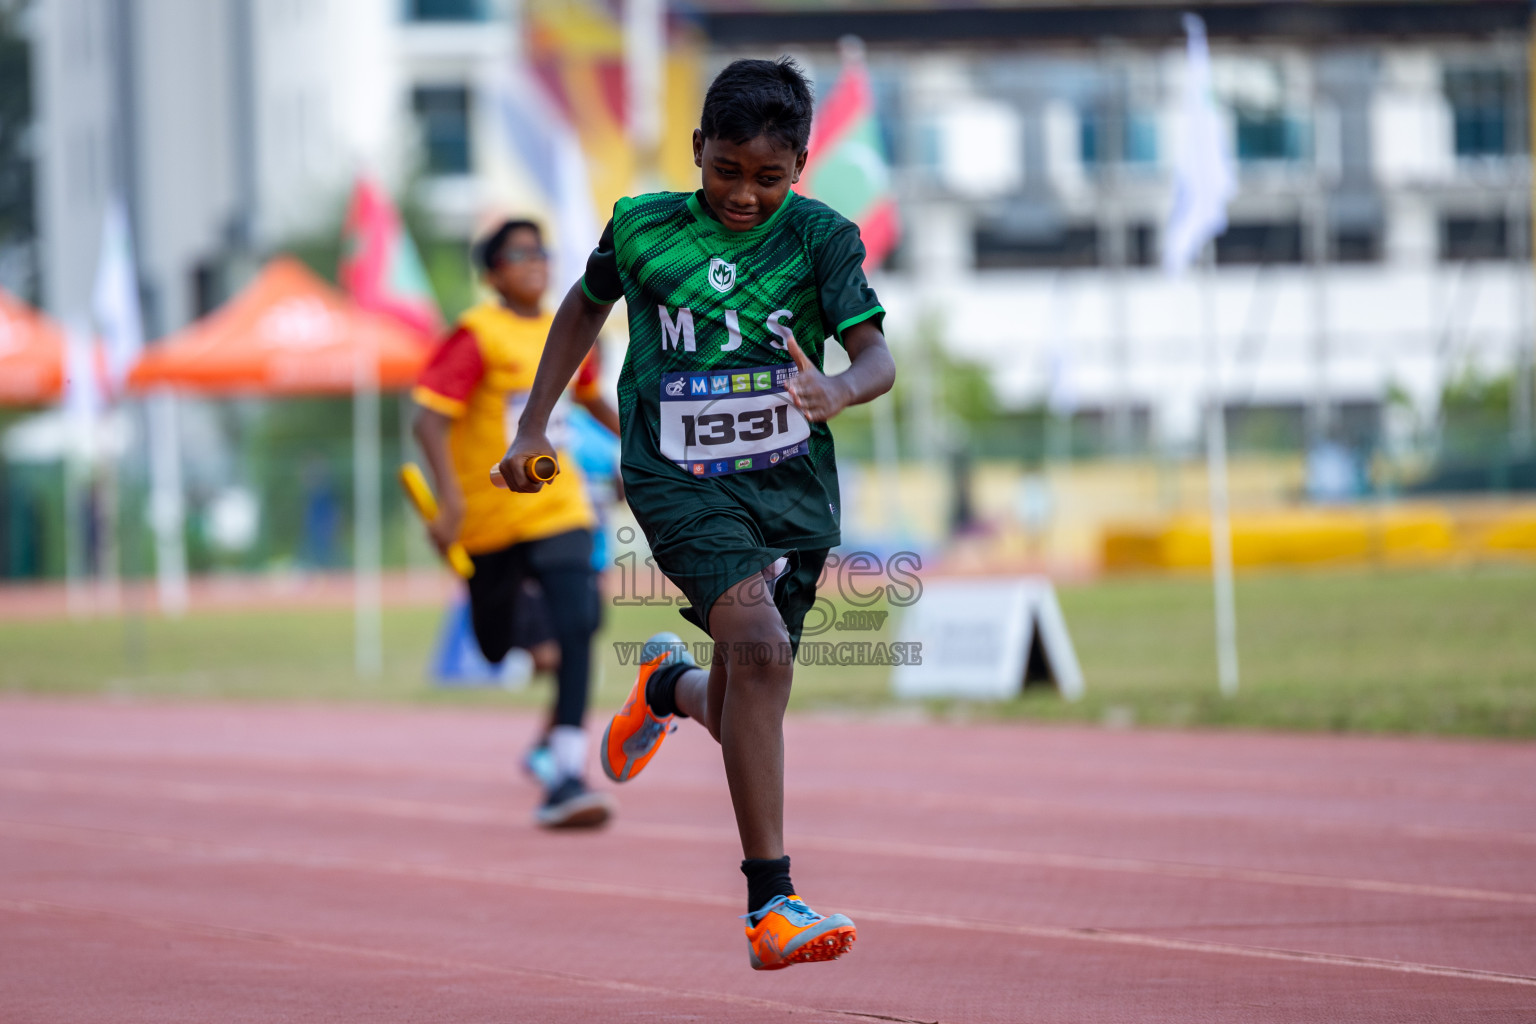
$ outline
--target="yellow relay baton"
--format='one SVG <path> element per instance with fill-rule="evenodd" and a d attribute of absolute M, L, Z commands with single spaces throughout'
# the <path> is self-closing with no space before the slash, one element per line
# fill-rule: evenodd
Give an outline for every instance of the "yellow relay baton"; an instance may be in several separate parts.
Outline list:
<path fill-rule="evenodd" d="M 525 470 L 530 478 L 542 484 L 551 482 L 560 472 L 559 462 L 551 456 L 540 454 L 529 457 L 525 464 Z M 508 485 L 502 475 L 499 464 L 491 467 L 489 473 L 492 484 L 498 488 L 507 489 Z"/>
<path fill-rule="evenodd" d="M 400 466 L 398 476 L 403 489 L 418 513 L 426 523 L 430 523 L 437 518 L 439 510 L 434 496 L 421 470 L 416 464 L 408 462 Z M 474 575 L 475 569 L 473 562 L 461 544 L 454 542 L 447 548 L 446 559 L 460 577 L 468 579 Z"/>

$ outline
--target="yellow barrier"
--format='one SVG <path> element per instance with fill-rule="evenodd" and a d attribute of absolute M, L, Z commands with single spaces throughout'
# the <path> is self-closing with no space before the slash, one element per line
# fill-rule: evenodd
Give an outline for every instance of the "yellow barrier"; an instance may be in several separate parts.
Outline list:
<path fill-rule="evenodd" d="M 1439 505 L 1380 508 L 1306 509 L 1233 515 L 1232 522 L 1233 561 L 1238 568 L 1375 564 L 1398 565 L 1440 564 L 1484 557 L 1494 558 L 1536 554 L 1536 507 L 1458 512 Z M 1210 566 L 1209 520 L 1202 516 L 1178 516 L 1154 524 L 1113 524 L 1105 528 L 1102 540 L 1102 567 L 1107 571 L 1200 569 Z"/>
<path fill-rule="evenodd" d="M 1489 554 L 1505 553 L 1531 555 L 1536 554 L 1536 509 L 1505 516 L 1486 527 L 1479 538 L 1479 550 Z"/>

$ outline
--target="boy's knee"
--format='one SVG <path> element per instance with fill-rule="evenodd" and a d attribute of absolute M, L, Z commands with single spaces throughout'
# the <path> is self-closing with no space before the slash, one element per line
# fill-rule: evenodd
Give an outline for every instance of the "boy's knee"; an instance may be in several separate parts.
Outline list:
<path fill-rule="evenodd" d="M 550 640 L 535 645 L 529 650 L 533 660 L 534 671 L 542 673 L 552 673 L 557 671 L 560 663 L 560 648 L 557 642 Z"/>
<path fill-rule="evenodd" d="M 792 681 L 792 667 L 788 660 L 781 656 L 781 648 L 788 644 L 788 637 L 781 633 L 766 632 L 751 638 L 745 638 L 732 642 L 729 654 L 728 685 L 732 688 L 749 687 L 759 691 L 788 691 Z"/>

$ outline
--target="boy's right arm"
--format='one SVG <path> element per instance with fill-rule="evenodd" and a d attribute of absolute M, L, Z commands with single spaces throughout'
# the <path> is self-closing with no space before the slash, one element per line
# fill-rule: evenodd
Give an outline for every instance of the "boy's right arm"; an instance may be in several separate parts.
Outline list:
<path fill-rule="evenodd" d="M 566 295 L 554 317 L 531 392 L 519 422 L 517 435 L 499 466 L 502 477 L 512 491 L 535 492 L 544 485 L 526 475 L 526 460 L 536 455 L 557 456 L 546 435 L 548 418 L 560 396 L 570 383 L 594 343 L 612 308 L 612 304 L 598 303 L 588 296 L 579 280 Z"/>
<path fill-rule="evenodd" d="M 413 433 L 422 451 L 437 499 L 439 515 L 428 527 L 428 534 L 442 554 L 455 541 L 465 513 L 463 491 L 454 468 L 449 448 L 449 436 L 454 419 L 465 414 L 467 402 L 482 380 L 485 367 L 477 340 L 466 328 L 458 327 L 435 349 L 412 392 L 417 408 L 413 423 Z"/>
<path fill-rule="evenodd" d="M 448 437 L 452 421 L 447 415 L 419 405 L 413 423 L 413 433 L 421 449 L 435 488 L 439 512 L 436 519 L 426 525 L 428 534 L 440 553 L 446 554 L 447 548 L 456 541 L 465 511 L 463 493 L 452 465 L 448 442 Z"/>

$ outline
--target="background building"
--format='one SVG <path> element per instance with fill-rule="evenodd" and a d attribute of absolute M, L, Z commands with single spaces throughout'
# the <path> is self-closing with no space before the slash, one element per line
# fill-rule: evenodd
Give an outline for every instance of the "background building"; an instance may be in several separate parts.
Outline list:
<path fill-rule="evenodd" d="M 1236 441 L 1295 447 L 1333 435 L 1365 449 L 1433 420 L 1444 382 L 1472 369 L 1489 375 L 1516 370 L 1515 434 L 1530 437 L 1531 317 L 1528 4 L 1322 2 L 1198 4 L 1212 37 L 1215 83 L 1241 176 L 1228 231 L 1217 244 L 1211 298 L 1223 355 L 1218 379 Z M 808 56 L 823 83 L 836 71 L 835 40 L 854 31 L 866 40 L 908 233 L 883 291 L 899 324 L 927 323 L 949 351 L 985 366 L 1005 407 L 1044 405 L 1073 419 L 1078 446 L 1122 452 L 1153 442 L 1194 443 L 1199 403 L 1211 381 L 1201 339 L 1202 287 L 1195 279 L 1171 283 L 1159 269 L 1160 231 L 1169 207 L 1184 61 L 1178 14 L 1190 4 L 1148 3 L 953 5 L 704 4 L 703 24 L 721 58 L 783 47 Z M 1383 415 L 1395 398 L 1410 415 Z"/>
<path fill-rule="evenodd" d="M 1199 446 L 1199 409 L 1213 390 L 1222 396 L 1234 453 L 1343 451 L 1359 467 L 1395 457 L 1394 487 L 1452 456 L 1525 462 L 1536 480 L 1532 387 L 1536 312 L 1531 264 L 1530 6 L 1522 0 L 1340 0 L 1196 3 L 1212 38 L 1214 81 L 1240 183 L 1211 273 L 1169 278 L 1158 265 L 1179 141 L 1184 61 L 1183 2 L 946 2 L 645 0 L 10 0 L 30 50 L 31 129 L 15 147 L 33 171 L 33 223 L 0 239 L 0 280 L 33 292 L 57 318 L 86 316 L 106 203 L 122 195 L 135 225 L 148 337 L 166 334 L 220 304 L 274 251 L 295 248 L 321 270 L 334 263 L 346 194 L 359 173 L 376 175 L 401 202 L 448 314 L 474 298 L 467 243 L 493 216 L 558 209 L 533 143 L 507 112 L 517 74 L 543 74 L 553 46 L 594 121 L 576 125 L 588 157 L 595 224 L 621 192 L 690 180 L 689 128 L 708 77 L 737 55 L 797 55 L 826 95 L 840 70 L 839 40 L 862 37 L 904 233 L 877 281 L 903 372 L 895 405 L 899 459 L 1008 461 L 1016 475 L 1077 458 L 1187 455 Z M 625 62 L 626 16 L 666 17 L 675 61 Z M 641 69 L 666 78 L 666 127 L 639 132 L 624 103 Z M 870 413 L 856 409 L 839 439 L 850 465 L 875 453 Z M 1476 431 L 1453 430 L 1445 399 L 1458 388 L 1482 401 Z M 570 47 L 557 22 L 596 11 L 602 46 Z M 233 480 L 233 428 L 210 475 Z"/>

